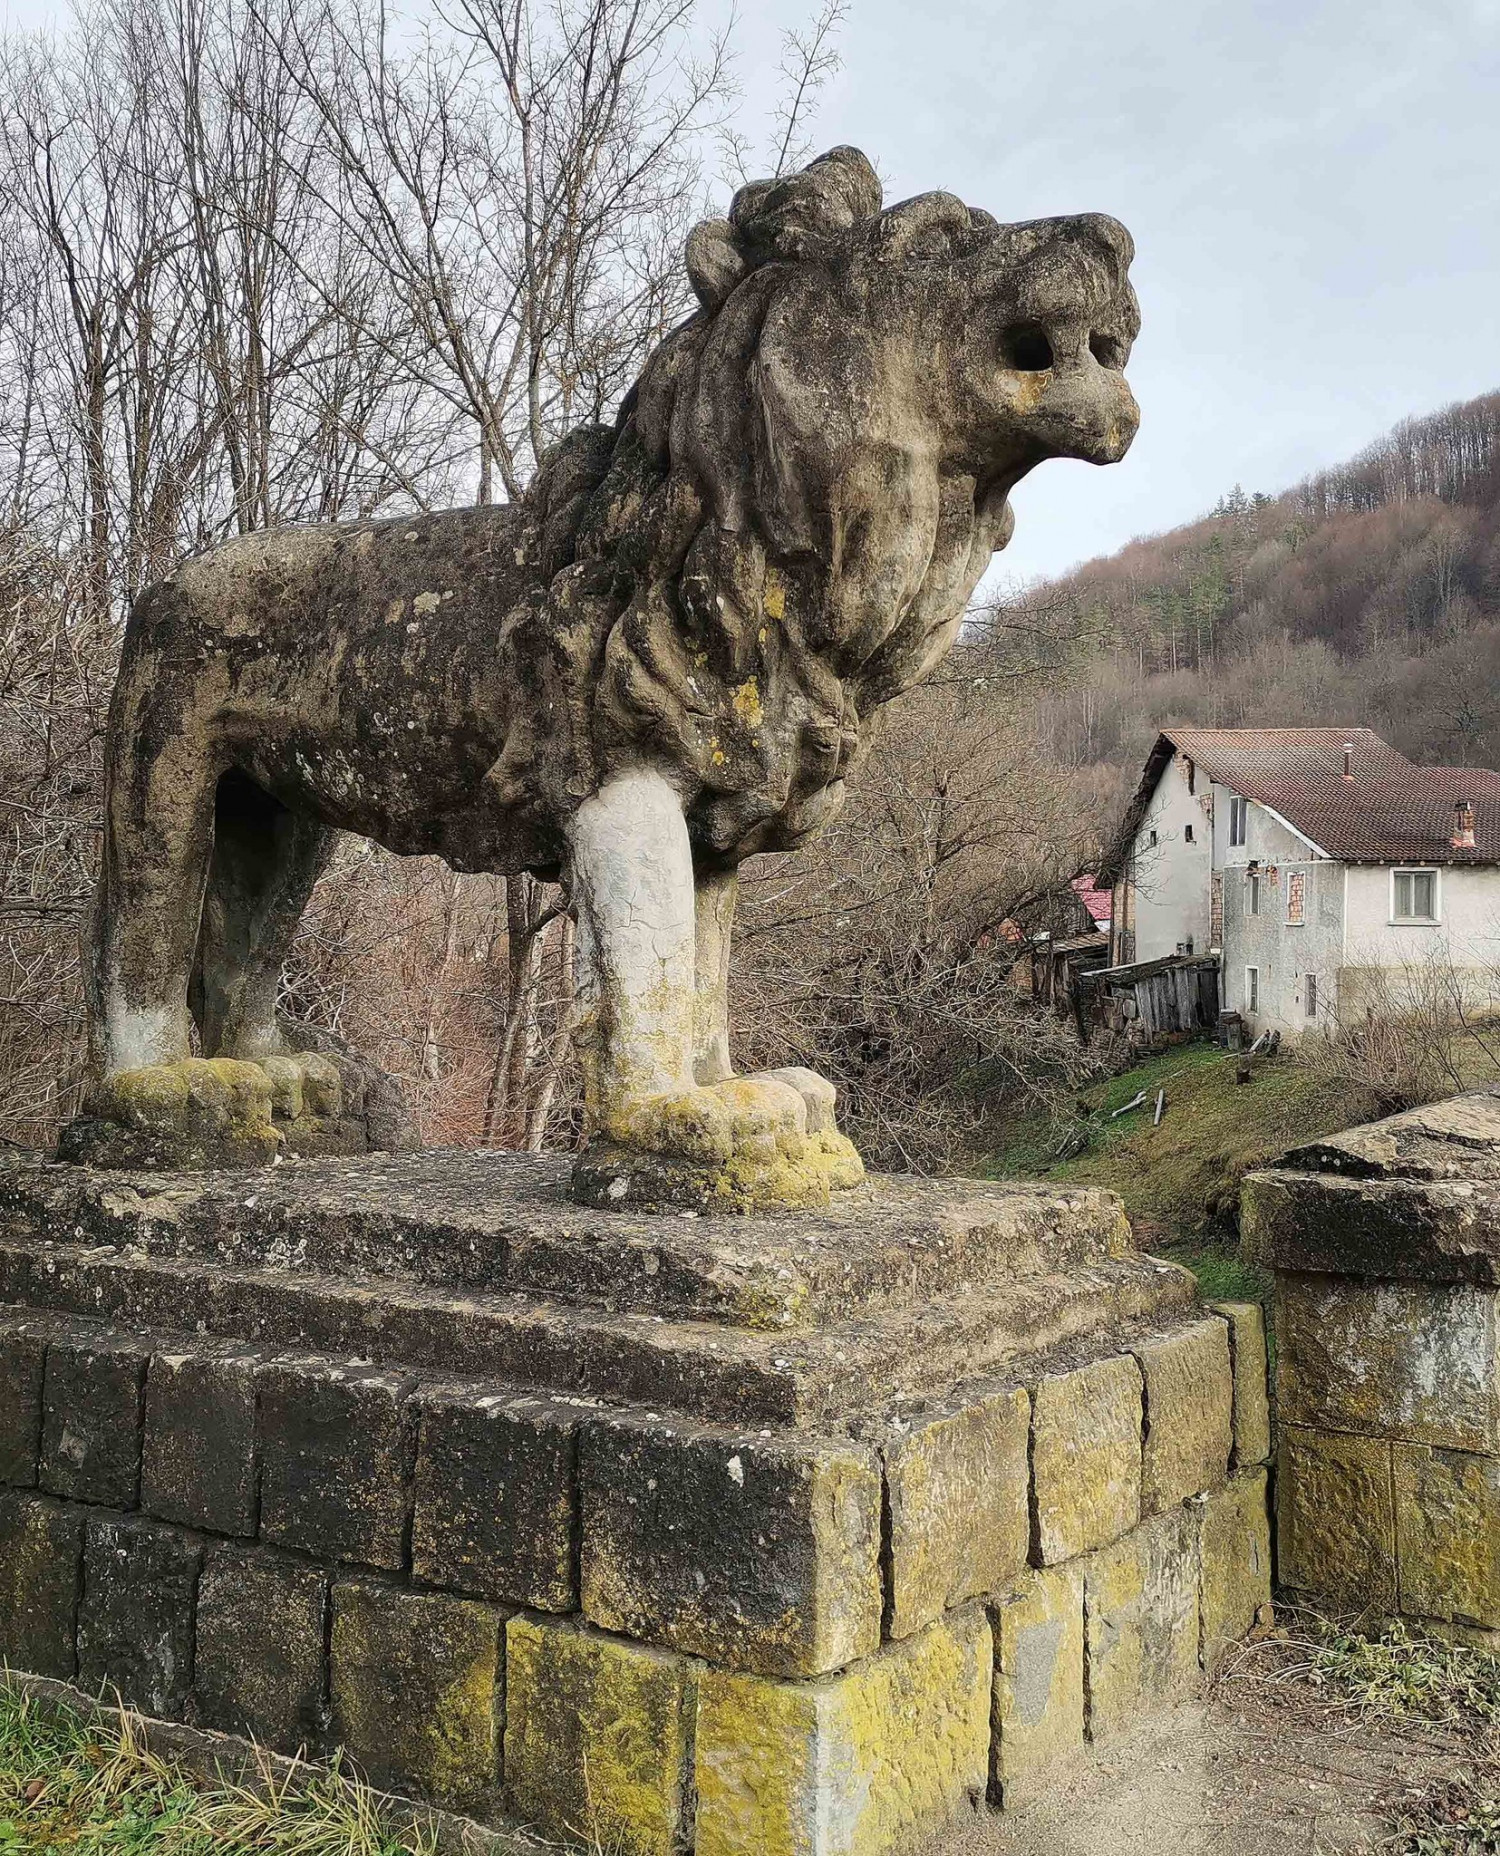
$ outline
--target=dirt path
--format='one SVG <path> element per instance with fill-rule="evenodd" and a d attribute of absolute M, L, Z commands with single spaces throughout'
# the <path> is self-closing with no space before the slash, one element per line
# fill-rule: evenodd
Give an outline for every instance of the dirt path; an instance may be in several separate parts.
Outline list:
<path fill-rule="evenodd" d="M 1304 1678 L 1292 1675 L 1270 1645 L 1248 1652 L 1208 1698 L 1147 1722 L 1135 1734 L 1081 1763 L 1055 1796 L 1033 1808 L 994 1817 L 945 1835 L 924 1856 L 1322 1856 L 1390 1847 L 1395 1810 L 1425 1794 L 1439 1792 L 1472 1762 L 1462 1738 L 1421 1724 L 1401 1725 L 1353 1719 Z"/>

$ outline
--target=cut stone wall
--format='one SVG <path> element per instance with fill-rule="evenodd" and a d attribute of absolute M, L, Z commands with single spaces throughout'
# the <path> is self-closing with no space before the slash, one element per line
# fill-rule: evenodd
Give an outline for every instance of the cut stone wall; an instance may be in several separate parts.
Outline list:
<path fill-rule="evenodd" d="M 1500 1099 L 1486 1091 L 1404 1114 L 1292 1152 L 1276 1169 L 1249 1176 L 1242 1219 L 1250 1253 L 1276 1272 L 1279 1575 L 1282 1583 L 1342 1607 L 1408 1617 L 1426 1626 L 1500 1649 Z"/>
<path fill-rule="evenodd" d="M 478 1817 L 639 1856 L 757 1851 L 775 1856 L 867 1856 L 910 1848 L 960 1813 L 1037 1796 L 1067 1759 L 1196 1687 L 1222 1646 L 1245 1631 L 1270 1595 L 1265 1344 L 1257 1308 L 1197 1309 L 1168 1272 L 1154 1314 L 1133 1316 L 919 1397 L 861 1397 L 837 1424 L 731 1426 L 660 1408 L 374 1359 L 334 1358 L 259 1338 L 119 1328 L 67 1307 L 0 1310 L 0 1652 L 15 1669 L 117 1690 L 145 1712 L 320 1755 L 342 1746 L 378 1785 Z"/>

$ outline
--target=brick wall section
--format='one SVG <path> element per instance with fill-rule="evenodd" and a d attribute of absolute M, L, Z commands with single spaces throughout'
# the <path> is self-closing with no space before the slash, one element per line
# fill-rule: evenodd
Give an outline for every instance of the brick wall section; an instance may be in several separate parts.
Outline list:
<path fill-rule="evenodd" d="M 726 1430 L 436 1377 L 179 1336 L 130 1337 L 82 1320 L 0 1313 L 0 1655 L 20 1669 L 118 1688 L 145 1710 L 319 1754 L 343 1744 L 380 1784 L 485 1816 L 509 1803 L 558 1836 L 574 1835 L 580 1773 L 621 1850 L 663 1856 L 686 1847 L 696 1797 L 698 1849 L 736 1848 L 739 1761 L 757 1734 L 784 1750 L 785 1822 L 801 1821 L 828 1748 L 878 1695 L 906 1696 L 886 1727 L 850 1746 L 860 1797 L 912 1800 L 906 1829 L 883 1817 L 860 1849 L 916 1830 L 977 1786 L 1005 1804 L 1035 1794 L 1055 1758 L 1187 1687 L 1269 1596 L 1264 1343 L 1252 1311 L 1226 1306 L 1097 1359 L 1054 1359 L 1025 1384 L 977 1384 L 943 1406 L 909 1410 L 840 1440 Z M 537 1740 L 565 1687 L 573 1741 L 560 1751 Z M 639 1744 L 616 1731 L 622 1706 L 656 1723 Z M 982 1705 L 973 1700 L 979 1639 L 985 1646 Z M 781 1848 L 758 1822 L 766 1856 Z"/>

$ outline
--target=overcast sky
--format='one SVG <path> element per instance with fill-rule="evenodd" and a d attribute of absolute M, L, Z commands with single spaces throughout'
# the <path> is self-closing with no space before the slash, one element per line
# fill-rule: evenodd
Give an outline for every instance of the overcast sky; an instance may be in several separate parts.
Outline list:
<path fill-rule="evenodd" d="M 1070 462 L 1048 463 L 1016 491 L 1017 536 L 997 565 L 1008 579 L 1048 574 L 1199 514 L 1235 483 L 1271 492 L 1352 453 L 1399 419 L 1500 385 L 1500 0 L 1028 0 L 853 0 L 842 41 L 844 68 L 822 96 L 816 142 L 861 145 L 885 177 L 890 201 L 941 186 L 1006 219 L 1097 209 L 1119 216 L 1134 234 L 1144 329 L 1128 372 L 1144 413 L 1141 434 L 1123 464 L 1102 470 Z M 774 87 L 778 29 L 806 17 L 814 0 L 742 0 L 738 43 L 748 113 L 764 109 Z M 0 0 L 0 19 L 29 25 L 64 16 L 53 0 Z M 710 17 L 728 6 L 700 0 Z"/>

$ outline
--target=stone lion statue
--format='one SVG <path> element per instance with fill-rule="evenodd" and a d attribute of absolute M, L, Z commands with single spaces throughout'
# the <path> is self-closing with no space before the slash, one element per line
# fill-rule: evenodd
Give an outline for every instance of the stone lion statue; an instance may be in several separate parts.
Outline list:
<path fill-rule="evenodd" d="M 335 1051 L 298 1049 L 276 1010 L 278 979 L 299 917 L 339 830 L 468 870 L 560 878 L 577 919 L 589 1147 L 574 1170 L 575 1195 L 618 1206 L 814 1204 L 862 1177 L 858 1155 L 835 1130 L 833 1088 L 806 1069 L 735 1076 L 726 1025 L 726 976 L 738 865 L 749 855 L 795 847 L 837 813 L 883 705 L 924 678 L 951 648 L 976 581 L 1013 531 L 1008 492 L 1044 458 L 1120 459 L 1139 418 L 1122 371 L 1139 325 L 1125 228 L 1097 214 L 1006 225 L 940 191 L 887 208 L 866 156 L 842 146 L 792 176 L 742 187 L 726 220 L 698 224 L 685 249 L 699 308 L 657 346 L 613 423 L 573 431 L 548 453 L 519 504 L 271 531 L 217 545 L 141 595 L 130 618 L 109 722 L 104 846 L 90 972 L 92 1090 L 61 1151 L 109 1165 L 247 1164 L 277 1154 L 400 1144 L 402 1120 L 378 1074 Z"/>

